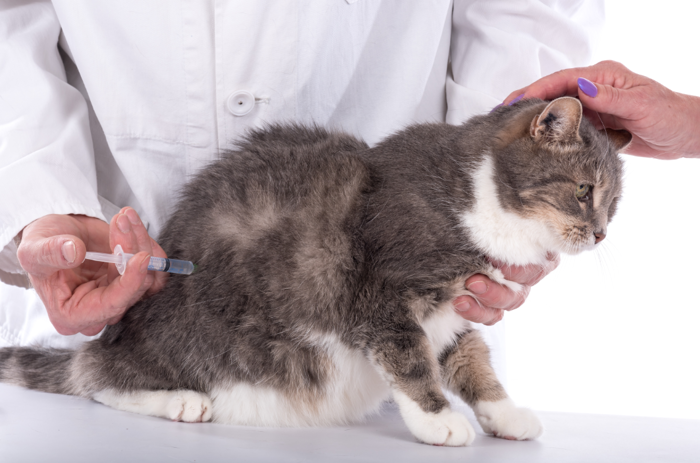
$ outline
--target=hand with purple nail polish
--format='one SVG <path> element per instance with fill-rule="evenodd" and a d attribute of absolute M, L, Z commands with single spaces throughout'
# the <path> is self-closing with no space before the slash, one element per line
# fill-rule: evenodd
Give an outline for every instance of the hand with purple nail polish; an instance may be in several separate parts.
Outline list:
<path fill-rule="evenodd" d="M 563 96 L 577 96 L 585 107 L 585 114 L 597 128 L 625 129 L 633 134 L 633 141 L 625 152 L 633 155 L 663 159 L 675 159 L 683 157 L 700 157 L 700 133 L 697 129 L 700 124 L 700 97 L 676 93 L 649 78 L 634 73 L 621 64 L 613 61 L 604 61 L 590 67 L 566 69 L 542 78 L 525 88 L 514 91 L 506 98 L 505 103 L 524 98 L 554 99 Z"/>
<path fill-rule="evenodd" d="M 502 319 L 505 312 L 518 308 L 523 304 L 529 294 L 530 288 L 553 270 L 559 265 L 560 259 L 558 255 L 548 255 L 546 265 L 514 266 L 507 266 L 502 263 L 494 261 L 493 265 L 501 270 L 505 278 L 518 283 L 522 285 L 522 291 L 516 292 L 495 282 L 483 275 L 474 275 L 466 280 L 465 286 L 474 296 L 460 296 L 453 301 L 454 308 L 462 317 L 470 321 L 487 325 L 493 325 Z"/>
<path fill-rule="evenodd" d="M 108 324 L 115 324 L 130 307 L 142 297 L 156 292 L 164 286 L 167 275 L 147 271 L 148 256 L 167 257 L 158 244 L 151 239 L 135 211 L 130 208 L 124 208 L 108 224 L 96 218 L 76 215 L 47 215 L 26 226 L 22 232 L 17 254 L 20 263 L 28 275 L 32 284 L 46 307 L 50 320 L 58 332 L 65 335 L 80 333 L 87 335 L 97 334 Z M 83 262 L 86 250 L 111 253 L 115 244 L 120 244 L 129 253 L 140 254 L 131 259 L 121 277 L 113 265 L 89 261 Z"/>

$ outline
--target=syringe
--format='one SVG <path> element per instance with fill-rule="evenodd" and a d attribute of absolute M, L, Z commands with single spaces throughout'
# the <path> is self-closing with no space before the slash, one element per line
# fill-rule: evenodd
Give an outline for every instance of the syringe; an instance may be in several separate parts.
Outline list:
<path fill-rule="evenodd" d="M 155 257 L 150 257 L 148 268 L 150 270 L 189 275 L 193 273 L 195 266 L 192 262 L 188 261 Z M 135 254 L 124 253 L 121 246 L 117 245 L 114 249 L 114 254 L 101 253 L 97 252 L 86 252 L 85 260 L 89 260 L 115 264 L 120 275 L 124 273 L 127 263 Z"/>

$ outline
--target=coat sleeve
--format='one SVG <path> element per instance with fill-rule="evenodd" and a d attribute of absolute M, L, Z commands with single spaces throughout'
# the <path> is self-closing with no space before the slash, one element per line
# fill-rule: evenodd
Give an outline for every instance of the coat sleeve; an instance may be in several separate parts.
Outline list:
<path fill-rule="evenodd" d="M 488 0 L 455 0 L 454 5 L 450 56 L 451 70 L 447 77 L 447 122 L 457 124 L 476 114 L 480 114 L 490 110 L 502 101 L 513 90 L 523 87 L 544 76 L 565 68 L 588 65 L 591 58 L 593 38 L 598 35 L 604 20 L 604 0 L 566 0 L 557 2 L 545 0 Z"/>
<path fill-rule="evenodd" d="M 15 237 L 28 223 L 48 214 L 82 214 L 104 219 L 97 194 L 95 164 L 86 102 L 79 92 L 66 82 L 65 72 L 58 46 L 61 29 L 50 1 L 29 2 L 7 0 L 0 2 L 0 279 L 11 284 L 17 284 L 17 274 L 22 272 L 16 257 Z"/>

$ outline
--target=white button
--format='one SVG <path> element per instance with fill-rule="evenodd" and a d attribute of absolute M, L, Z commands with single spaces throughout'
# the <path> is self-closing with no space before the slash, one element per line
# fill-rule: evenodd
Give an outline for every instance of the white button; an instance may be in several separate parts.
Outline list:
<path fill-rule="evenodd" d="M 234 116 L 243 116 L 249 113 L 255 105 L 255 97 L 250 92 L 244 91 L 239 91 L 229 95 L 227 102 L 227 108 Z"/>

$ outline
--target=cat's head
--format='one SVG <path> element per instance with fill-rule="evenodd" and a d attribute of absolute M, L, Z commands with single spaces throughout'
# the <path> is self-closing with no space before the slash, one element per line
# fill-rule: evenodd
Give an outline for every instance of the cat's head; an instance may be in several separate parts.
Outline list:
<path fill-rule="evenodd" d="M 509 108 L 503 108 L 496 116 L 500 123 L 493 147 L 494 172 L 500 203 L 505 210 L 546 223 L 554 250 L 571 254 L 594 248 L 607 235 L 607 226 L 614 215 L 622 192 L 622 161 L 617 154 L 630 143 L 632 137 L 628 132 L 609 130 L 599 131 L 584 117 L 581 103 L 576 98 L 565 97 L 549 102 L 538 100 L 525 100 Z"/>

